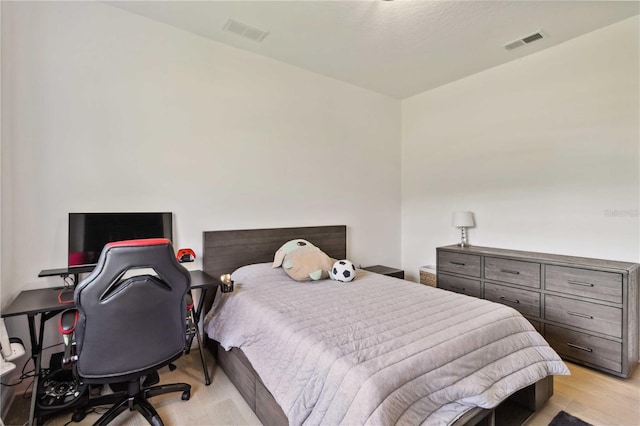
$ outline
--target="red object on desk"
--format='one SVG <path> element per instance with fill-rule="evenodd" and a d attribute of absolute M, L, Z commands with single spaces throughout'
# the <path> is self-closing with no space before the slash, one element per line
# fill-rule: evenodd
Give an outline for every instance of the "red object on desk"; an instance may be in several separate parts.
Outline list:
<path fill-rule="evenodd" d="M 188 248 L 183 248 L 178 250 L 176 257 L 180 263 L 188 262 L 192 262 L 196 259 L 196 255 L 194 251 L 192 249 Z"/>

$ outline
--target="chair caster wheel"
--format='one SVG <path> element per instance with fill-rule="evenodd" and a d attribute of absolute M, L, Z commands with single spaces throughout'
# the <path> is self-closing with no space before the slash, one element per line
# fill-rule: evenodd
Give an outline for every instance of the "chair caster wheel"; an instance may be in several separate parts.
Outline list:
<path fill-rule="evenodd" d="M 177 366 L 175 364 L 171 363 L 169 365 L 168 363 L 169 370 L 172 371 L 176 370 L 177 368 Z"/>
<path fill-rule="evenodd" d="M 190 398 L 190 391 L 184 391 L 181 396 L 181 399 L 185 401 L 189 400 Z"/>
<path fill-rule="evenodd" d="M 86 412 L 83 410 L 79 410 L 75 412 L 74 413 L 71 418 L 72 421 L 77 423 L 82 421 L 86 416 Z"/>

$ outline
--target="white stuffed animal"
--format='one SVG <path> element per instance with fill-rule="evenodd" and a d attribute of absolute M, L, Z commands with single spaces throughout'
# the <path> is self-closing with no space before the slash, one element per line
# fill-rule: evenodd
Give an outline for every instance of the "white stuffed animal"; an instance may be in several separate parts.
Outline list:
<path fill-rule="evenodd" d="M 327 278 L 332 265 L 333 260 L 327 255 L 307 240 L 299 239 L 286 242 L 275 254 L 273 265 L 274 268 L 282 266 L 290 277 L 298 281 L 318 280 Z"/>

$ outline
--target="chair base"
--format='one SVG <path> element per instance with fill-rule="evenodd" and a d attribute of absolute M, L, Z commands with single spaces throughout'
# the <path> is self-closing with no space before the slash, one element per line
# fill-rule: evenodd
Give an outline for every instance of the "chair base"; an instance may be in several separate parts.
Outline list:
<path fill-rule="evenodd" d="M 93 426 L 103 426 L 108 424 L 126 410 L 137 411 L 144 416 L 149 423 L 154 426 L 163 426 L 164 424 L 157 412 L 149 402 L 148 398 L 168 393 L 178 392 L 182 392 L 181 400 L 190 400 L 190 395 L 191 385 L 184 383 L 178 383 L 154 386 L 145 388 L 141 386 L 140 380 L 135 380 L 128 383 L 128 390 L 123 392 L 119 392 L 90 399 L 87 404 L 79 408 L 74 414 L 72 418 L 73 421 L 79 421 L 83 419 L 88 408 L 103 405 L 112 405 L 97 421 Z"/>

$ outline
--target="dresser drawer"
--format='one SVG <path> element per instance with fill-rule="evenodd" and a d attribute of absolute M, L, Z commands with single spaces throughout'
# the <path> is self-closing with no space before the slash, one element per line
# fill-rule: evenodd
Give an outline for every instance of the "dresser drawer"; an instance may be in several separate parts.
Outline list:
<path fill-rule="evenodd" d="M 566 293 L 578 296 L 618 303 L 622 303 L 623 299 L 622 290 L 622 274 L 609 272 L 589 270 L 577 268 L 550 265 L 546 266 L 545 289 Z"/>
<path fill-rule="evenodd" d="M 438 271 L 446 271 L 479 278 L 481 275 L 480 260 L 480 256 L 476 255 L 462 254 L 458 253 L 446 252 L 438 252 Z"/>
<path fill-rule="evenodd" d="M 437 286 L 442 289 L 479 298 L 481 297 L 481 287 L 479 281 L 443 274 L 438 274 L 437 279 Z"/>
<path fill-rule="evenodd" d="M 541 265 L 537 263 L 528 262 L 490 257 L 486 257 L 485 262 L 484 271 L 486 279 L 494 280 L 535 288 L 540 288 Z"/>
<path fill-rule="evenodd" d="M 511 307 L 517 310 L 523 314 L 535 317 L 540 317 L 540 293 L 526 290 L 508 287 L 492 283 L 485 282 L 485 287 L 484 298 L 491 301 L 500 303 Z"/>
<path fill-rule="evenodd" d="M 622 372 L 622 346 L 620 343 L 578 332 L 549 324 L 545 325 L 545 338 L 548 342 L 560 355 L 572 358 L 599 366 L 619 373 Z"/>
<path fill-rule="evenodd" d="M 618 308 L 547 294 L 545 297 L 545 319 L 580 328 L 590 331 L 597 332 L 618 338 L 622 338 L 622 310 Z"/>

